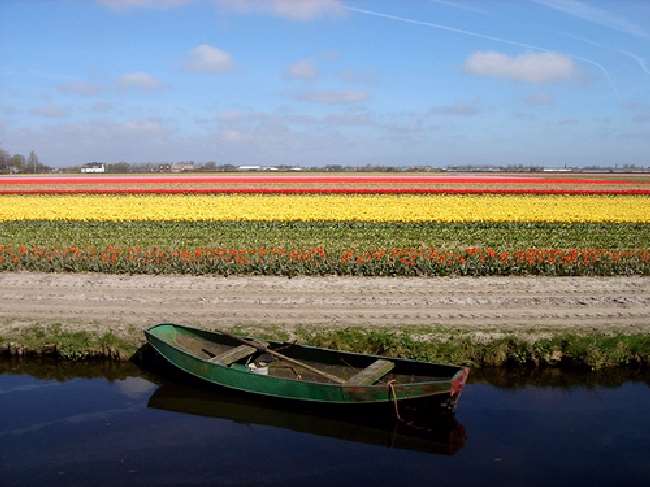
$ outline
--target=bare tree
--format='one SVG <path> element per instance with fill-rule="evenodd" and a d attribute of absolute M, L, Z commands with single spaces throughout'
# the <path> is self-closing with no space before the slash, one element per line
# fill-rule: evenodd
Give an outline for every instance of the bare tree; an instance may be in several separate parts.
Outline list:
<path fill-rule="evenodd" d="M 37 166 L 39 166 L 39 160 L 37 154 L 33 150 L 29 153 L 28 160 L 28 167 L 32 168 L 34 173 L 38 172 L 37 171 Z"/>
<path fill-rule="evenodd" d="M 21 173 L 24 168 L 26 161 L 24 155 L 16 153 L 11 158 L 10 162 L 10 166 L 12 166 L 12 170 L 14 170 Z"/>
<path fill-rule="evenodd" d="M 11 157 L 10 153 L 5 150 L 1 148 L 0 149 L 0 173 L 9 171 Z"/>

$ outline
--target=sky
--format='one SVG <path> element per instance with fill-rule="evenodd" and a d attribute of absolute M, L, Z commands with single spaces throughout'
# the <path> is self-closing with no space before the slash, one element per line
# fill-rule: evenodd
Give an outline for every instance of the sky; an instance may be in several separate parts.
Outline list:
<path fill-rule="evenodd" d="M 0 147 L 15 154 L 35 150 L 43 163 L 58 167 L 94 161 L 155 162 L 189 160 L 222 164 L 363 165 L 541 164 L 546 166 L 635 164 L 650 165 L 650 0 L 33 0 L 0 0 Z"/>

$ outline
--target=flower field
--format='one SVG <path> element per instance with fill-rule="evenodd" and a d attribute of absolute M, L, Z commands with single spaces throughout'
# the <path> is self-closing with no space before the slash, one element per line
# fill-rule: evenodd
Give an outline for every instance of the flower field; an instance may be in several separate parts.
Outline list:
<path fill-rule="evenodd" d="M 73 272 L 297 275 L 650 275 L 650 188 L 646 179 L 589 179 L 408 176 L 246 176 L 76 177 L 62 178 L 0 178 L 0 270 L 68 271 Z"/>
<path fill-rule="evenodd" d="M 15 194 L 290 194 L 515 194 L 616 195 L 650 195 L 650 180 L 641 176 L 624 179 L 590 177 L 572 178 L 530 176 L 424 175 L 306 175 L 302 174 L 286 175 L 231 175 L 221 175 L 95 176 L 52 176 L 0 177 L 0 194 L 10 195 Z"/>
<path fill-rule="evenodd" d="M 359 252 L 351 249 L 343 252 L 326 251 L 324 247 L 301 249 L 281 247 L 236 248 L 202 247 L 167 249 L 155 247 L 118 247 L 110 245 L 103 248 L 73 246 L 60 248 L 52 248 L 0 245 L 0 270 L 23 270 L 53 272 L 96 272 L 144 274 L 181 273 L 188 274 L 314 275 L 402 276 L 489 275 L 617 275 L 650 274 L 650 250 L 554 249 L 530 249 L 510 251 L 473 247 L 453 251 L 427 248 L 378 248 L 371 251 Z"/>
<path fill-rule="evenodd" d="M 556 222 L 560 223 L 583 222 L 615 222 L 650 223 L 650 198 L 634 196 L 555 196 L 430 195 L 424 196 L 399 195 L 345 196 L 315 195 L 290 196 L 286 195 L 232 195 L 198 196 L 174 195 L 36 196 L 0 196 L 0 221 L 15 220 L 63 220 L 108 221 L 142 220 L 163 221 L 346 221 L 387 222 Z"/>

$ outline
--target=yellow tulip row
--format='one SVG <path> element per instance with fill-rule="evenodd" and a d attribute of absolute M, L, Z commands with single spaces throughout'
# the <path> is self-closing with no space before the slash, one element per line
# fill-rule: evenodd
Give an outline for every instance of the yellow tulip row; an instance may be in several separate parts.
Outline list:
<path fill-rule="evenodd" d="M 163 220 L 186 221 L 212 220 L 267 221 L 354 221 L 377 222 L 556 222 L 560 223 L 581 222 L 623 222 L 650 223 L 650 196 L 573 196 L 553 195 L 531 196 L 495 195 L 313 195 L 222 195 L 214 196 L 154 195 L 91 195 L 31 196 L 0 196 L 0 221 L 19 220 L 75 220 L 90 221 Z"/>

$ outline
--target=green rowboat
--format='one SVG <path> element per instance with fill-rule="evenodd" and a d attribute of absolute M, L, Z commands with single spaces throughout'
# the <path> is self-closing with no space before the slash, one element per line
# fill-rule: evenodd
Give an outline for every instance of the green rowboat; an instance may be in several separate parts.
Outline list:
<path fill-rule="evenodd" d="M 265 396 L 304 402 L 327 404 L 391 405 L 399 417 L 398 407 L 427 404 L 429 412 L 431 405 L 452 411 L 456 406 L 469 372 L 468 368 L 446 364 L 439 364 L 353 353 L 307 346 L 286 342 L 263 342 L 237 337 L 224 332 L 203 330 L 176 324 L 165 323 L 154 326 L 145 331 L 147 342 L 171 365 L 206 382 L 232 389 Z"/>

